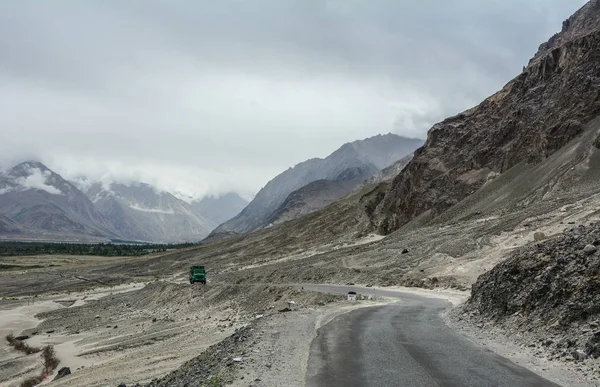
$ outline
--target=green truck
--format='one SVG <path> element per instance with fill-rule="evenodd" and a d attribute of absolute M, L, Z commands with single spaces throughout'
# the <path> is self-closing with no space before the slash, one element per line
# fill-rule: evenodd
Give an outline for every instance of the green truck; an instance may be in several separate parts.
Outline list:
<path fill-rule="evenodd" d="M 206 272 L 204 266 L 192 266 L 190 269 L 190 273 L 189 278 L 190 284 L 192 284 L 196 282 L 199 282 L 203 284 L 206 284 Z"/>

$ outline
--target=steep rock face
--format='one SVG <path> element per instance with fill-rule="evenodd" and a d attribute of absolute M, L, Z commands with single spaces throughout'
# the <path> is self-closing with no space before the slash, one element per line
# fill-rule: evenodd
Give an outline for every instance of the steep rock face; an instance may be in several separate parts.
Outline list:
<path fill-rule="evenodd" d="M 571 18 L 566 29 L 541 50 L 520 75 L 507 84 L 503 89 L 485 100 L 479 105 L 433 126 L 423 147 L 416 151 L 412 160 L 394 180 L 389 190 L 381 202 L 370 204 L 377 207 L 372 216 L 372 222 L 380 233 L 390 233 L 417 216 L 427 211 L 434 216 L 446 210 L 479 188 L 489 180 L 521 162 L 537 162 L 556 151 L 581 132 L 583 125 L 600 114 L 600 32 L 597 27 L 600 21 L 598 2 L 594 0 Z"/>
<path fill-rule="evenodd" d="M 0 175 L 0 212 L 18 224 L 24 229 L 42 231 L 46 233 L 73 234 L 86 234 L 96 236 L 115 236 L 114 230 L 107 223 L 90 201 L 80 190 L 41 163 L 37 162 L 25 162 Z"/>
<path fill-rule="evenodd" d="M 208 196 L 203 198 L 202 200 L 193 202 L 192 205 L 197 212 L 204 217 L 210 220 L 216 224 L 220 224 L 236 216 L 250 203 L 235 193 L 228 193 L 217 197 L 215 196 Z"/>
<path fill-rule="evenodd" d="M 291 220 L 313 212 L 322 209 L 336 200 L 348 194 L 357 188 L 364 184 L 365 178 L 370 177 L 371 171 L 355 167 L 344 171 L 334 180 L 327 180 L 323 179 L 312 182 L 301 188 L 292 192 L 280 206 L 271 214 L 267 220 L 267 224 L 276 224 Z"/>
<path fill-rule="evenodd" d="M 600 16 L 600 0 L 591 0 L 585 5 L 565 21 L 563 23 L 561 32 L 554 35 L 548 41 L 541 44 L 536 54 L 531 61 L 535 60 L 557 47 L 568 41 L 572 40 L 585 35 L 597 28 Z"/>
<path fill-rule="evenodd" d="M 412 152 L 422 144 L 422 140 L 405 138 L 392 134 L 371 137 L 367 139 L 346 144 L 324 159 L 315 158 L 296 165 L 276 177 L 267 184 L 241 213 L 234 218 L 222 224 L 214 231 L 215 235 L 225 232 L 245 233 L 264 226 L 269 216 L 283 203 L 290 193 L 316 180 L 330 180 L 335 179 L 343 172 L 351 168 L 358 168 L 373 174 Z"/>
<path fill-rule="evenodd" d="M 512 334 L 529 334 L 533 337 L 538 336 L 537 342 L 544 341 L 552 352 L 559 353 L 568 350 L 582 349 L 592 356 L 600 357 L 600 332 L 592 333 L 599 329 L 600 317 L 600 255 L 597 250 L 600 245 L 600 222 L 587 226 L 581 226 L 573 228 L 554 238 L 526 248 L 481 276 L 473 286 L 471 297 L 460 312 L 477 323 L 490 323 L 505 327 Z"/>
<path fill-rule="evenodd" d="M 175 242 L 198 241 L 207 236 L 215 224 L 196 213 L 192 206 L 169 193 L 161 192 L 146 184 L 140 183 L 128 185 L 112 183 L 108 188 L 97 183 L 89 187 L 86 192 L 98 210 L 123 239 L 169 243 Z"/>

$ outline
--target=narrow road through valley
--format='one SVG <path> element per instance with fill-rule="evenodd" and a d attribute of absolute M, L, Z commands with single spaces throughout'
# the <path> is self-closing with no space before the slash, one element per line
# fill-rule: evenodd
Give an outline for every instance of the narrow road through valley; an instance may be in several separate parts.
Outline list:
<path fill-rule="evenodd" d="M 440 313 L 452 305 L 444 300 L 423 297 L 408 293 L 345 286 L 305 285 L 304 289 L 335 293 L 347 293 L 350 289 L 366 295 L 400 298 L 401 302 L 384 306 L 361 308 L 340 316 L 320 328 L 318 336 L 312 341 L 306 379 L 306 387 L 491 387 L 495 386 L 544 387 L 557 387 L 559 386 L 471 341 L 449 328 L 441 319 Z"/>

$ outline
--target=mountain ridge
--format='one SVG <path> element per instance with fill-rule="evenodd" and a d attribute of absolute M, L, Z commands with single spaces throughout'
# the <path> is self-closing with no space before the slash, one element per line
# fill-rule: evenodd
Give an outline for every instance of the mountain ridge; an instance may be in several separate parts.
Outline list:
<path fill-rule="evenodd" d="M 0 175 L 0 213 L 18 224 L 25 230 L 32 230 L 60 234 L 74 234 L 91 237 L 117 237 L 116 233 L 94 207 L 87 197 L 76 187 L 41 163 L 34 161 L 29 161 L 18 164 Z"/>
<path fill-rule="evenodd" d="M 265 226 L 268 218 L 285 200 L 289 194 L 316 180 L 333 180 L 341 173 L 349 168 L 355 167 L 362 168 L 370 174 L 374 174 L 411 152 L 423 143 L 420 139 L 410 139 L 389 133 L 385 135 L 379 135 L 345 144 L 325 158 L 312 158 L 289 168 L 268 182 L 242 212 L 232 219 L 219 225 L 211 234 L 228 233 L 244 233 Z"/>
<path fill-rule="evenodd" d="M 146 183 L 133 183 L 128 185 L 117 183 L 112 183 L 107 186 L 95 182 L 86 190 L 86 194 L 94 204 L 99 211 L 113 226 L 124 239 L 131 240 L 137 240 L 149 242 L 172 243 L 198 241 L 206 237 L 216 224 L 198 214 L 191 205 L 167 192 L 161 191 Z"/>
<path fill-rule="evenodd" d="M 206 196 L 199 200 L 193 201 L 191 204 L 198 213 L 211 220 L 218 225 L 234 217 L 238 214 L 248 205 L 249 201 L 242 198 L 238 193 L 230 192 L 225 194 L 217 196 L 213 195 Z"/>

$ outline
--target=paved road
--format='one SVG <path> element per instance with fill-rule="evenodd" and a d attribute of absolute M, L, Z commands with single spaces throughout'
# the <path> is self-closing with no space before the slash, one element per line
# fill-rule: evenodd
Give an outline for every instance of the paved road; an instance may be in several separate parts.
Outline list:
<path fill-rule="evenodd" d="M 557 385 L 468 340 L 448 327 L 440 318 L 440 313 L 452 305 L 444 300 L 420 297 L 413 294 L 363 288 L 356 291 L 363 294 L 400 298 L 401 302 L 379 307 L 361 308 L 336 318 L 321 328 L 311 345 L 306 381 L 306 387 L 490 387 L 496 386 L 525 387 L 559 387 Z M 304 285 L 305 289 L 337 293 L 345 293 L 353 287 L 316 285 Z"/>

